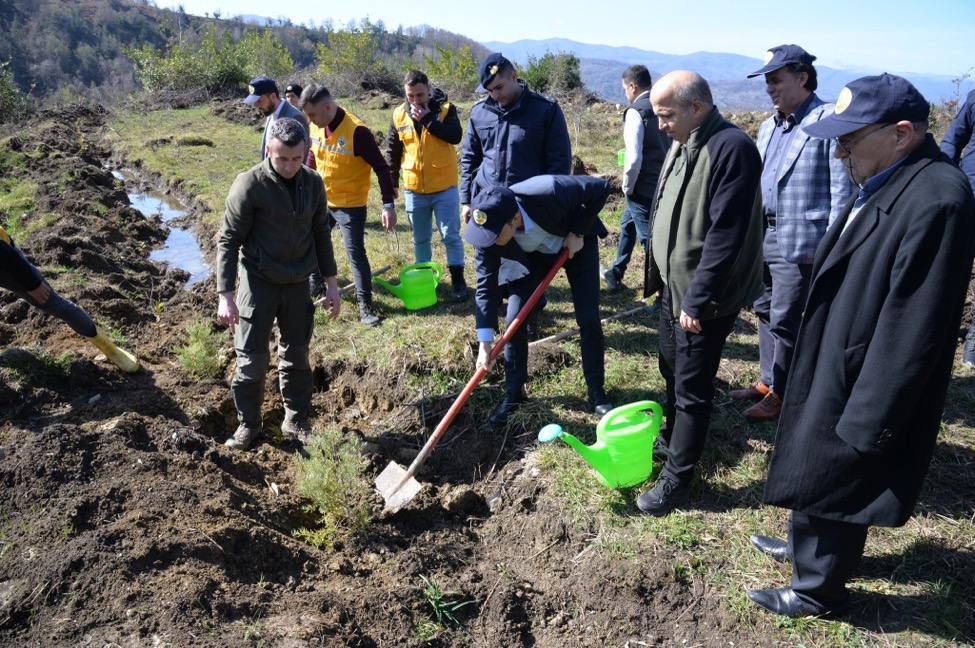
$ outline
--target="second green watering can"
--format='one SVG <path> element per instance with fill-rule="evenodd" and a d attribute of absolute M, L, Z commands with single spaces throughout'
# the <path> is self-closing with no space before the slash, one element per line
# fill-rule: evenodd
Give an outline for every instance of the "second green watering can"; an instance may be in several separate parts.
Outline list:
<path fill-rule="evenodd" d="M 442 271 L 440 265 L 434 262 L 425 262 L 411 265 L 401 269 L 399 285 L 393 285 L 379 277 L 374 277 L 375 281 L 401 300 L 407 309 L 416 310 L 432 306 L 437 302 L 436 289 L 441 277 Z"/>
<path fill-rule="evenodd" d="M 593 445 L 587 446 L 556 424 L 547 425 L 538 433 L 538 441 L 545 442 L 560 438 L 574 448 L 596 471 L 599 481 L 610 488 L 624 488 L 637 485 L 647 480 L 652 471 L 653 444 L 663 419 L 662 407 L 654 401 L 640 401 L 618 407 L 607 413 L 598 423 L 596 432 L 597 440 Z"/>

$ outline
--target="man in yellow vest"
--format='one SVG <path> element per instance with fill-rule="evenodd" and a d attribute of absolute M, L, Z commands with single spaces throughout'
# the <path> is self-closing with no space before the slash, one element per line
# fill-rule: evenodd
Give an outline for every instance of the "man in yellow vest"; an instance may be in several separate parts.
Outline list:
<path fill-rule="evenodd" d="M 382 196 L 383 206 L 381 221 L 385 229 L 390 230 L 397 222 L 393 202 L 395 195 L 389 166 L 378 147 L 372 132 L 357 118 L 336 104 L 328 89 L 317 84 L 311 84 L 302 91 L 299 103 L 303 112 L 308 117 L 311 142 L 309 158 L 313 158 L 314 167 L 323 178 L 326 191 L 329 227 L 340 226 L 346 250 L 352 268 L 361 322 L 374 327 L 380 323 L 380 318 L 373 312 L 371 270 L 364 243 L 364 231 L 367 213 L 367 201 L 370 184 L 370 168 L 376 173 Z"/>
<path fill-rule="evenodd" d="M 460 235 L 459 168 L 455 146 L 461 142 L 463 131 L 455 106 L 447 101 L 447 95 L 438 88 L 431 89 L 427 75 L 419 70 L 410 70 L 403 81 L 406 101 L 394 110 L 386 142 L 386 158 L 391 168 L 393 182 L 397 196 L 400 176 L 404 182 L 406 212 L 412 227 L 416 263 L 430 262 L 432 258 L 431 240 L 434 215 L 446 255 L 451 276 L 453 302 L 463 302 L 469 297 L 464 275 L 464 247 Z"/>

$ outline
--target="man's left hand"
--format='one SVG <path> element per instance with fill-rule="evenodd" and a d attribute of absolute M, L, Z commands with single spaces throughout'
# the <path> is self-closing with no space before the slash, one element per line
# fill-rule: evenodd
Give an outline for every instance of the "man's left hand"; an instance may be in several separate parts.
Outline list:
<path fill-rule="evenodd" d="M 573 258 L 575 254 L 579 252 L 584 246 L 584 238 L 577 235 L 577 234 L 571 232 L 565 237 L 563 247 L 569 250 L 568 258 Z"/>
<path fill-rule="evenodd" d="M 698 334 L 702 331 L 701 327 L 700 320 L 689 315 L 682 310 L 680 314 L 679 322 L 683 330 L 694 334 Z"/>
<path fill-rule="evenodd" d="M 392 208 L 383 208 L 381 220 L 384 229 L 391 230 L 396 224 L 397 220 L 396 211 Z"/>
<path fill-rule="evenodd" d="M 341 302 L 337 277 L 332 276 L 325 278 L 326 290 L 324 300 L 322 304 L 325 309 L 329 312 L 331 319 L 337 318 L 340 312 Z"/>

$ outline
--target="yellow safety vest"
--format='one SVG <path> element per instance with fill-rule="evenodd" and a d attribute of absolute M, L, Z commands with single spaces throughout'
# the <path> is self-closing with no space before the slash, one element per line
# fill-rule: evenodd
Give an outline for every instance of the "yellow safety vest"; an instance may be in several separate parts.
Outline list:
<path fill-rule="evenodd" d="M 459 177 L 459 169 L 455 146 L 431 134 L 428 128 L 423 129 L 422 134 L 418 138 L 412 119 L 407 112 L 405 105 L 401 104 L 394 110 L 393 121 L 399 138 L 403 144 L 403 151 L 401 165 L 401 174 L 405 189 L 422 194 L 435 193 L 457 185 Z M 445 101 L 441 106 L 440 120 L 446 119 L 450 104 Z"/>
<path fill-rule="evenodd" d="M 328 206 L 334 208 L 346 208 L 367 206 L 371 166 L 361 158 L 355 155 L 353 137 L 356 127 L 364 125 L 361 121 L 347 111 L 344 118 L 336 130 L 327 138 L 325 129 L 311 123 L 309 127 L 316 169 L 323 178 Z"/>
<path fill-rule="evenodd" d="M 0 228 L 0 240 L 12 246 L 12 240 L 9 235 L 1 225 Z"/>

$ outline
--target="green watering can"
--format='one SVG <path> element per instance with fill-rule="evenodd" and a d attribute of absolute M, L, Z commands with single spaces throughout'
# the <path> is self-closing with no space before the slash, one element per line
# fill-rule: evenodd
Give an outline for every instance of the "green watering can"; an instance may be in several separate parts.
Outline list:
<path fill-rule="evenodd" d="M 599 422 L 596 430 L 597 442 L 590 446 L 586 446 L 574 436 L 563 431 L 559 424 L 549 424 L 541 429 L 538 435 L 539 442 L 548 442 L 560 437 L 571 446 L 596 470 L 599 481 L 610 488 L 624 488 L 640 484 L 648 479 L 652 470 L 652 456 L 654 440 L 658 433 L 663 419 L 662 407 L 654 401 L 640 401 L 618 407 L 607 413 Z"/>
<path fill-rule="evenodd" d="M 619 150 L 617 154 L 618 167 L 624 167 L 625 162 L 625 158 L 626 148 Z"/>
<path fill-rule="evenodd" d="M 378 276 L 373 279 L 394 295 L 402 300 L 406 309 L 417 310 L 434 305 L 437 301 L 436 288 L 439 283 L 442 273 L 440 265 L 434 262 L 425 262 L 411 265 L 401 269 L 399 285 L 393 285 Z"/>

